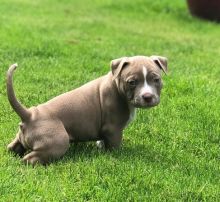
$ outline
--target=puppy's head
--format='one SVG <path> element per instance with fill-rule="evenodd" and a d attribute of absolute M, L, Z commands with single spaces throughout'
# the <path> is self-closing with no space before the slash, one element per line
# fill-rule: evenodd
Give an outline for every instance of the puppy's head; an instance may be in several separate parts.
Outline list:
<path fill-rule="evenodd" d="M 167 72 L 167 60 L 165 57 L 157 56 L 145 57 L 147 56 L 136 56 L 132 57 L 124 57 L 111 61 L 111 67 L 113 76 L 113 80 L 115 80 L 117 86 L 120 93 L 124 95 L 130 104 L 138 108 L 146 108 L 155 106 L 159 104 L 160 100 L 160 94 L 162 87 L 161 70 L 165 73 Z"/>

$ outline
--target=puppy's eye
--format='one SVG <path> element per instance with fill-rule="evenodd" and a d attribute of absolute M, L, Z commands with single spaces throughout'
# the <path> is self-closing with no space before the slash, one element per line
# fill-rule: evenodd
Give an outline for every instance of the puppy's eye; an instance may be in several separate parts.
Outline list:
<path fill-rule="evenodd" d="M 129 80 L 128 82 L 129 86 L 134 87 L 136 86 L 138 82 L 136 81 L 138 80 Z"/>
<path fill-rule="evenodd" d="M 154 78 L 154 82 L 157 83 L 161 82 L 160 81 L 160 79 L 158 78 Z"/>

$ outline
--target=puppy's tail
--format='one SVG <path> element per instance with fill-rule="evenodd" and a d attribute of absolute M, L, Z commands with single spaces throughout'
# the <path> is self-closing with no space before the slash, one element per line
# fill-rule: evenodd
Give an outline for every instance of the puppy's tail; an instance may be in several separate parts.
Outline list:
<path fill-rule="evenodd" d="M 12 107 L 15 111 L 20 117 L 22 121 L 25 121 L 30 119 L 31 114 L 29 110 L 25 107 L 19 103 L 15 95 L 13 87 L 13 82 L 12 78 L 14 70 L 17 68 L 17 64 L 14 64 L 10 66 L 7 73 L 7 91 L 8 99 Z"/>

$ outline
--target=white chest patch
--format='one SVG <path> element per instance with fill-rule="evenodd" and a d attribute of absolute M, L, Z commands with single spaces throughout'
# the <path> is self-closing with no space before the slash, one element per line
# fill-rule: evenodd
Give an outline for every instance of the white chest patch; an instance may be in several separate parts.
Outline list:
<path fill-rule="evenodd" d="M 129 124 L 130 123 L 134 120 L 136 112 L 136 109 L 134 107 L 130 106 L 129 109 L 130 113 L 129 118 L 126 124 L 126 128 Z"/>
<path fill-rule="evenodd" d="M 144 65 L 143 67 L 143 71 L 142 69 L 144 78 L 144 84 L 140 91 L 141 96 L 142 95 L 146 93 L 154 94 L 153 93 L 153 88 L 148 84 L 146 80 L 147 73 L 147 69 Z"/>

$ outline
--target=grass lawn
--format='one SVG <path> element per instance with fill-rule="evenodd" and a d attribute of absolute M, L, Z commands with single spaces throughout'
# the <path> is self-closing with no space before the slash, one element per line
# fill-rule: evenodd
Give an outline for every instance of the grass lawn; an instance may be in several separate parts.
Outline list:
<path fill-rule="evenodd" d="M 120 0 L 116 1 L 88 0 L 38 0 L 34 1 L 24 0 L 1 0 L 0 9 L 0 158 L 0 201 L 7 201 L 161 201 L 165 200 L 172 201 L 178 200 L 189 201 L 220 201 L 220 195 L 220 25 L 199 20 L 190 16 L 187 11 L 185 1 L 173 0 L 142 0 L 132 1 Z M 165 55 L 169 60 L 169 75 L 164 77 L 164 87 L 161 98 L 161 103 L 158 107 L 148 110 L 139 110 L 134 121 L 124 132 L 124 141 L 120 150 L 106 153 L 98 150 L 94 143 L 81 144 L 76 147 L 72 146 L 64 158 L 50 165 L 46 168 L 42 166 L 33 167 L 22 164 L 19 158 L 8 153 L 6 149 L 7 144 L 14 138 L 20 120 L 10 106 L 6 97 L 5 74 L 10 64 L 17 62 L 19 66 L 14 76 L 14 84 L 17 97 L 28 107 L 44 102 L 57 95 L 79 86 L 108 72 L 110 68 L 109 64 L 111 60 L 122 56 L 149 55 Z"/>

